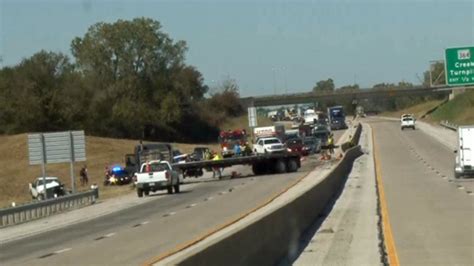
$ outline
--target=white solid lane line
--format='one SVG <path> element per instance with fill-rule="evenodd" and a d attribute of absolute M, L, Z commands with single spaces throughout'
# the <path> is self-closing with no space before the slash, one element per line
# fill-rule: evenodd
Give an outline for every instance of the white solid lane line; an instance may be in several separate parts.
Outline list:
<path fill-rule="evenodd" d="M 113 232 L 105 235 L 103 236 L 108 238 L 109 237 L 111 237 L 117 233 Z"/>
<path fill-rule="evenodd" d="M 165 217 L 171 216 L 177 213 L 175 212 L 169 212 L 171 213 L 167 213 L 162 216 Z"/>
<path fill-rule="evenodd" d="M 66 252 L 71 250 L 73 248 L 64 248 L 66 249 L 62 249 L 54 252 L 52 253 L 58 254 Z"/>

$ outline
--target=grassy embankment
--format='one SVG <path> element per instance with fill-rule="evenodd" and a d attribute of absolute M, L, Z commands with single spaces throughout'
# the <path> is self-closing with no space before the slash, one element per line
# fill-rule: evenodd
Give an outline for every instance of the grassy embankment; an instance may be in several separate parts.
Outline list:
<path fill-rule="evenodd" d="M 41 175 L 41 170 L 40 166 L 29 166 L 28 162 L 27 145 L 27 134 L 19 134 L 8 136 L 0 136 L 0 208 L 10 205 L 12 201 L 18 204 L 31 201 L 31 199 L 28 189 L 28 183 L 32 182 L 35 178 Z M 133 147 L 139 142 L 136 140 L 117 139 L 86 136 L 86 148 L 87 162 L 75 164 L 76 185 L 80 191 L 88 188 L 79 186 L 79 170 L 85 164 L 87 165 L 89 174 L 89 185 L 95 183 L 99 185 L 100 195 L 102 199 L 133 192 L 132 186 L 103 186 L 104 170 L 105 166 L 117 163 L 123 163 L 125 154 L 133 152 Z M 71 186 L 69 164 L 63 163 L 61 164 L 53 164 L 47 165 L 46 170 L 48 176 L 57 176 L 65 183 L 68 190 Z M 220 128 L 227 129 L 244 128 L 248 129 L 247 114 L 227 121 Z M 196 145 L 190 144 L 175 144 L 172 146 L 185 153 L 191 152 Z M 211 143 L 209 144 L 199 144 L 199 146 L 207 146 L 218 151 L 218 143 Z M 259 118 L 259 123 L 266 125 L 272 122 L 264 118 Z"/>
<path fill-rule="evenodd" d="M 434 121 L 438 122 L 443 120 L 447 120 L 453 123 L 460 125 L 474 125 L 474 90 L 470 90 L 466 92 L 458 95 L 452 100 L 441 106 L 431 114 L 430 118 Z"/>
<path fill-rule="evenodd" d="M 453 123 L 460 125 L 474 124 L 474 90 L 470 90 L 466 92 L 458 95 L 454 99 L 443 104 L 443 101 L 429 101 L 394 112 L 380 114 L 383 116 L 400 117 L 404 113 L 411 113 L 415 115 L 415 117 L 420 118 L 435 107 L 440 105 L 435 111 L 425 117 L 423 120 L 432 123 L 438 123 L 443 120 L 447 120 Z"/>

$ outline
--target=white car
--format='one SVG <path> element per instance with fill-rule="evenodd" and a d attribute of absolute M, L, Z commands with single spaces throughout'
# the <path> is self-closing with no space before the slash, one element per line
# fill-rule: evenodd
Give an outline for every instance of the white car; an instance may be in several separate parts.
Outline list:
<path fill-rule="evenodd" d="M 260 154 L 273 153 L 280 152 L 284 152 L 286 149 L 285 145 L 277 138 L 262 138 L 258 140 L 256 144 L 254 144 L 254 149 L 255 153 Z"/>
<path fill-rule="evenodd" d="M 58 177 L 45 177 L 43 180 L 43 177 L 37 177 L 34 182 L 29 184 L 29 188 L 31 195 L 33 199 L 43 200 L 51 198 L 55 198 L 57 197 L 66 195 L 67 191 L 65 190 L 64 185 L 60 182 Z"/>
<path fill-rule="evenodd" d="M 401 130 L 405 129 L 406 128 L 413 128 L 411 129 L 415 130 L 415 123 L 416 119 L 412 116 L 403 116 L 401 119 Z"/>

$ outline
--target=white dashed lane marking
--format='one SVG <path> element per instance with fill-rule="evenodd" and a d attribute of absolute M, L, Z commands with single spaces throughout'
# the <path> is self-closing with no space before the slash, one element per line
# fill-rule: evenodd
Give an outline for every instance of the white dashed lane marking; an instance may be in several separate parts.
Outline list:
<path fill-rule="evenodd" d="M 111 237 L 117 233 L 113 232 L 96 238 L 94 240 L 96 241 Z"/>
<path fill-rule="evenodd" d="M 66 249 L 62 249 L 54 252 L 56 254 L 58 254 L 66 252 L 72 249 L 73 248 L 64 248 Z"/>
<path fill-rule="evenodd" d="M 171 216 L 176 214 L 176 212 L 169 212 L 171 213 L 167 213 L 162 216 L 165 217 Z"/>
<path fill-rule="evenodd" d="M 66 248 L 56 251 L 43 255 L 39 257 L 38 258 L 38 259 L 42 259 L 52 256 L 66 252 L 71 250 L 73 248 Z"/>

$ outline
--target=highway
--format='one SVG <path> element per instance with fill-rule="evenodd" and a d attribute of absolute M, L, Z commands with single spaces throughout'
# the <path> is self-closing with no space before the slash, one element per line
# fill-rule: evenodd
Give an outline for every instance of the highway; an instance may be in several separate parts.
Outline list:
<path fill-rule="evenodd" d="M 315 156 L 303 162 L 302 167 L 297 173 L 278 175 L 250 176 L 250 167 L 238 166 L 225 170 L 224 174 L 229 175 L 231 171 L 236 171 L 242 174 L 242 178 L 219 180 L 210 178 L 190 179 L 195 184 L 182 185 L 182 193 L 177 195 L 155 194 L 156 199 L 145 203 L 141 205 L 84 222 L 34 236 L 6 243 L 2 247 L 0 258 L 2 265 L 69 265 L 74 264 L 89 265 L 93 264 L 110 265 L 134 265 L 142 263 L 171 250 L 183 244 L 194 240 L 253 209 L 281 191 L 316 167 L 320 162 Z M 342 135 L 343 131 L 339 131 L 335 134 L 336 140 Z"/>
<path fill-rule="evenodd" d="M 385 193 L 379 200 L 387 206 L 389 235 L 385 235 L 385 244 L 394 247 L 388 255 L 404 265 L 474 265 L 474 179 L 455 180 L 453 176 L 454 151 L 420 129 L 400 131 L 399 121 L 392 121 L 375 118 L 367 118 L 362 121 L 370 125 L 374 142 L 367 154 L 374 156 L 376 166 L 362 162 L 357 164 L 358 170 L 348 181 L 344 192 L 320 230 L 335 229 L 335 234 L 328 243 L 328 232 L 318 231 L 307 249 L 317 250 L 310 261 L 343 262 L 348 264 L 365 261 L 377 262 L 378 250 L 375 238 L 368 239 L 368 232 L 374 236 L 378 229 L 375 218 L 375 203 L 374 178 L 370 171 L 375 172 Z M 140 205 L 85 222 L 8 243 L 2 246 L 0 257 L 2 265 L 69 265 L 73 264 L 134 265 L 152 261 L 157 257 L 196 241 L 257 207 L 323 163 L 310 156 L 297 173 L 278 175 L 252 176 L 249 167 L 237 166 L 224 172 L 228 175 L 232 170 L 242 174 L 242 178 L 219 180 L 209 178 L 193 179 L 182 187 L 183 193 L 176 195 L 159 194 L 152 196 L 156 198 Z M 339 250 L 353 250 L 342 258 L 333 252 Z M 361 241 L 372 244 L 370 250 L 360 248 Z M 336 139 L 340 138 L 342 131 L 336 131 Z"/>
<path fill-rule="evenodd" d="M 373 129 L 377 161 L 379 165 L 379 171 L 385 192 L 385 199 L 380 199 L 386 202 L 393 239 L 387 238 L 386 242 L 393 242 L 400 265 L 474 265 L 474 198 L 472 194 L 474 187 L 474 179 L 455 180 L 453 176 L 454 155 L 453 151 L 420 130 L 400 130 L 400 122 L 375 119 L 367 119 Z"/>

